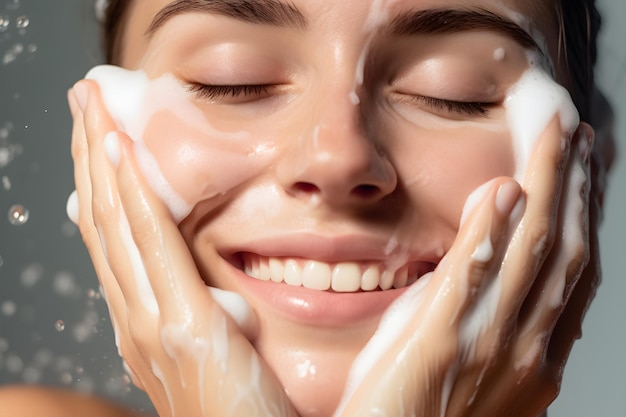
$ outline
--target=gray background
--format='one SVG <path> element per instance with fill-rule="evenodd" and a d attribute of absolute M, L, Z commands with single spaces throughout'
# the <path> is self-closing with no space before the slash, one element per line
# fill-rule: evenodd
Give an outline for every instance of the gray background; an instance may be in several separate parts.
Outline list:
<path fill-rule="evenodd" d="M 103 301 L 96 295 L 97 283 L 87 255 L 75 228 L 65 217 L 65 199 L 73 188 L 71 160 L 69 150 L 71 124 L 65 100 L 66 90 L 92 66 L 100 62 L 92 0 L 0 0 L 0 19 L 9 19 L 9 26 L 4 31 L 0 22 L 0 384 L 23 382 L 65 386 L 88 392 L 94 392 L 142 408 L 150 408 L 143 394 L 132 388 L 124 374 L 117 356 Z M 613 172 L 604 227 L 601 232 L 604 281 L 584 325 L 584 338 L 576 345 L 566 372 L 561 396 L 551 409 L 551 417 L 580 416 L 626 417 L 626 301 L 625 258 L 626 214 L 626 164 L 620 159 Z M 602 39 L 599 80 L 611 97 L 620 119 L 626 121 L 626 55 L 625 40 L 626 2 L 622 0 L 599 0 L 606 21 Z M 11 225 L 7 216 L 13 204 L 20 204 L 29 211 L 29 220 L 21 226 Z M 626 148 L 626 123 L 621 122 L 618 133 L 622 148 Z M 23 15 L 29 19 L 29 25 L 21 29 L 15 23 Z"/>

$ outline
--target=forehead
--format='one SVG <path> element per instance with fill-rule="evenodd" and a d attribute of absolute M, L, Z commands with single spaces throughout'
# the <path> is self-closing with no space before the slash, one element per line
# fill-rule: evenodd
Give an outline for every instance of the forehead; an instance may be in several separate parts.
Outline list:
<path fill-rule="evenodd" d="M 257 5 L 263 20 L 267 18 L 288 19 L 287 25 L 299 26 L 302 21 L 306 23 L 306 29 L 314 34 L 316 29 L 323 33 L 333 32 L 340 36 L 351 31 L 363 34 L 368 27 L 383 28 L 402 12 L 439 9 L 462 10 L 477 10 L 492 13 L 514 22 L 526 31 L 531 32 L 537 42 L 548 48 L 548 52 L 554 57 L 555 46 L 558 38 L 558 29 L 554 22 L 554 7 L 550 7 L 553 0 L 340 0 L 204 0 L 134 0 L 131 4 L 124 31 L 122 54 L 122 62 L 131 62 L 145 50 L 149 39 L 148 33 L 156 31 L 169 24 L 175 16 L 193 13 L 210 13 L 220 16 L 239 17 L 248 15 Z M 250 23 L 260 23 L 250 19 Z"/>

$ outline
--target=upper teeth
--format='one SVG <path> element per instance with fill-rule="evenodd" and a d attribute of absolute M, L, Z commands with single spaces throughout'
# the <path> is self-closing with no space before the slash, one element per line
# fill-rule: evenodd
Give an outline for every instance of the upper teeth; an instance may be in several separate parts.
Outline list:
<path fill-rule="evenodd" d="M 372 291 L 378 289 L 387 290 L 392 288 L 402 288 L 413 283 L 417 280 L 417 273 L 409 274 L 409 267 L 406 265 L 397 270 L 386 269 L 382 263 L 371 263 L 365 264 L 353 262 L 327 263 L 318 261 L 289 258 L 263 257 L 250 254 L 243 254 L 244 271 L 247 275 L 261 280 L 286 283 L 293 286 L 300 286 L 323 291 L 331 289 L 337 292 L 343 292 Z"/>

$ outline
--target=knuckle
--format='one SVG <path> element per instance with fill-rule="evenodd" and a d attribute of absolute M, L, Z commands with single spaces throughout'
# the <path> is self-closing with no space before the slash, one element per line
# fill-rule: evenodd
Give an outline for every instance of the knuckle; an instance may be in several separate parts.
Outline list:
<path fill-rule="evenodd" d="M 552 371 L 544 370 L 539 378 L 537 385 L 541 392 L 543 397 L 547 400 L 551 402 L 556 399 L 560 392 L 561 384 L 561 378 L 559 373 Z"/>
<path fill-rule="evenodd" d="M 548 219 L 543 219 L 539 221 L 535 221 L 531 224 L 527 226 L 527 231 L 530 241 L 533 242 L 533 251 L 534 255 L 541 258 L 545 258 L 550 251 L 554 243 L 555 237 L 555 225 L 551 223 Z"/>
<path fill-rule="evenodd" d="M 154 340 L 151 322 L 152 320 L 148 318 L 146 314 L 138 313 L 136 312 L 131 314 L 129 311 L 128 328 L 129 337 L 131 342 L 139 352 L 150 352 L 150 346 L 154 344 Z"/>

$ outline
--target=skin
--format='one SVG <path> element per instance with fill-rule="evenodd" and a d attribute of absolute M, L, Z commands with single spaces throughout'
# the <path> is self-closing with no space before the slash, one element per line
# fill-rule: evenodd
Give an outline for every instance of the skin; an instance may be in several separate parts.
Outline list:
<path fill-rule="evenodd" d="M 265 75 L 262 57 L 287 54 L 289 59 L 276 65 L 288 72 L 285 93 L 268 100 L 246 104 L 191 98 L 217 133 L 243 129 L 273 152 L 251 155 L 248 168 L 230 179 L 210 156 L 222 143 L 221 133 L 208 137 L 187 121 L 165 112 L 147 123 L 145 141 L 172 187 L 190 204 L 201 198 L 196 183 L 205 180 L 218 194 L 202 201 L 182 223 L 176 224 L 161 201 L 154 196 L 137 167 L 131 139 L 120 132 L 115 139 L 121 157 L 113 164 L 104 153 L 104 137 L 117 129 L 101 102 L 97 84 L 83 80 L 68 96 L 74 119 L 73 151 L 80 208 L 79 225 L 105 292 L 124 358 L 133 372 L 133 381 L 148 392 L 161 416 L 249 415 L 252 410 L 276 409 L 272 416 L 331 416 L 340 400 L 351 364 L 375 331 L 381 314 L 350 322 L 349 333 L 336 324 L 303 322 L 274 310 L 242 284 L 240 266 L 225 255 L 272 235 L 300 232 L 339 239 L 345 236 L 387 242 L 393 237 L 413 261 L 438 264 L 408 325 L 355 391 L 340 416 L 369 416 L 376 407 L 386 415 L 455 416 L 486 415 L 537 416 L 556 395 L 561 370 L 595 287 L 596 262 L 582 272 L 595 248 L 593 236 L 577 243 L 564 277 L 553 264 L 562 245 L 564 203 L 570 194 L 582 197 L 584 209 L 576 225 L 586 239 L 589 230 L 588 183 L 576 189 L 571 173 L 578 168 L 589 174 L 589 128 L 583 125 L 564 145 L 559 120 L 553 120 L 541 137 L 527 169 L 524 190 L 512 178 L 514 163 L 502 102 L 507 91 L 528 67 L 523 48 L 498 34 L 481 32 L 414 39 L 406 46 L 416 54 L 410 60 L 398 40 L 375 38 L 372 44 L 381 61 L 397 64 L 390 86 L 382 82 L 391 76 L 382 68 L 367 68 L 358 107 L 350 100 L 360 53 L 367 41 L 362 29 L 370 11 L 369 3 L 346 1 L 325 9 L 319 1 L 295 2 L 305 11 L 311 26 L 306 32 L 255 26 L 209 15 L 186 15 L 173 18 L 149 41 L 143 35 L 153 15 L 169 2 L 152 0 L 133 4 L 126 35 L 122 66 L 143 69 L 152 79 L 170 73 L 185 81 L 216 82 L 198 79 L 221 68 L 205 68 L 206 62 L 218 62 L 215 50 L 201 48 L 213 38 L 259 39 L 262 33 L 273 41 L 253 43 L 250 65 Z M 496 279 L 503 282 L 494 320 L 483 332 L 471 357 L 458 350 L 461 322 L 484 300 L 480 290 Z M 133 269 L 119 231 L 122 218 L 126 217 L 162 314 L 153 316 L 144 308 L 134 284 Z M 259 325 L 245 335 L 204 289 L 208 285 L 241 293 L 256 313 Z M 224 329 L 230 353 L 221 363 L 209 348 L 205 362 L 190 354 L 190 345 L 164 343 L 162 329 L 175 324 L 199 348 L 218 329 Z M 405 100 L 413 94 L 499 103 L 489 109 L 489 118 L 472 117 Z M 496 177 L 460 229 L 459 219 L 469 193 Z M 260 368 L 260 389 L 246 402 L 238 402 L 237 389 L 250 383 L 254 363 Z M 541 294 L 566 281 L 563 303 L 551 308 Z M 482 263 L 471 256 L 487 236 L 494 247 L 494 256 Z M 526 2 L 507 2 L 507 7 L 533 17 L 537 11 Z M 397 8 L 442 6 L 442 2 L 400 1 Z M 248 158 L 251 143 L 230 144 L 230 153 Z M 448 399 L 443 393 L 450 370 L 458 376 Z M 504 46 L 508 58 L 495 63 L 493 50 Z M 502 10 L 502 2 L 474 1 L 476 5 Z M 195 160 L 179 159 L 183 145 L 192 149 Z M 435 73 L 419 65 L 429 60 L 441 65 Z M 304 362 L 317 370 L 302 377 L 298 370 Z M 233 52 L 235 66 L 248 47 Z M 307 258 L 307 253 L 269 253 Z M 251 108 L 265 117 L 250 117 Z M 551 49 L 552 31 L 545 31 Z M 492 96 L 475 98 L 486 90 Z M 368 193 L 354 193 L 367 185 Z M 406 356 L 400 367 L 395 358 Z"/>

